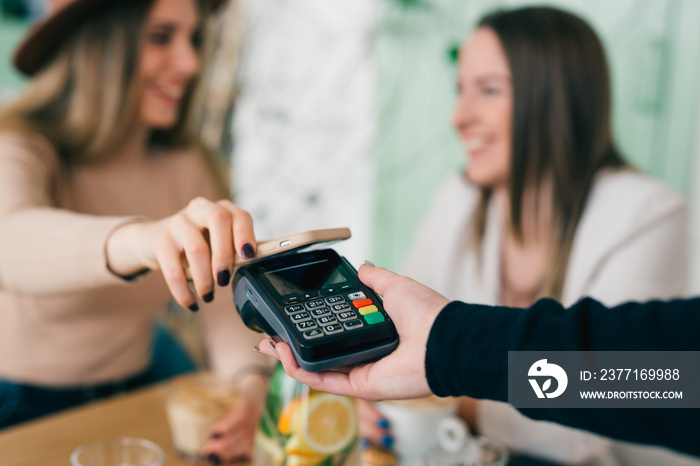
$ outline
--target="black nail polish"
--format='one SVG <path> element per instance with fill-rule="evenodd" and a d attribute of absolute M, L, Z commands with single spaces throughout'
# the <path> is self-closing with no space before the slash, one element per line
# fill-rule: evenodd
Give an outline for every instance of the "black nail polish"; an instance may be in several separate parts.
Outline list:
<path fill-rule="evenodd" d="M 254 257 L 254 251 L 253 246 L 249 243 L 245 243 L 242 248 L 242 254 L 243 258 L 248 259 L 250 259 Z"/>
<path fill-rule="evenodd" d="M 217 282 L 219 286 L 227 286 L 230 280 L 230 271 L 227 269 L 223 269 L 218 272 L 217 277 Z"/>
<path fill-rule="evenodd" d="M 203 296 L 202 298 L 204 302 L 209 303 L 213 301 L 214 297 L 214 292 L 212 291 L 204 295 Z"/>
<path fill-rule="evenodd" d="M 199 306 L 195 303 L 194 303 L 189 306 L 188 307 L 189 310 L 193 312 L 197 312 L 199 310 Z"/>
<path fill-rule="evenodd" d="M 216 465 L 220 465 L 222 461 L 218 455 L 214 453 L 210 453 L 206 458 L 209 463 Z"/>

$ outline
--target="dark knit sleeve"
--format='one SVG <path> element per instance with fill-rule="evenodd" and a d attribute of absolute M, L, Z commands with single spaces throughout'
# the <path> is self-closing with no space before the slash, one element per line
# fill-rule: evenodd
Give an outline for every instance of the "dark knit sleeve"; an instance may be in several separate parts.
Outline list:
<path fill-rule="evenodd" d="M 507 402 L 507 351 L 700 351 L 700 299 L 677 300 L 665 302 L 627 303 L 610 309 L 591 299 L 583 299 L 567 310 L 554 301 L 543 298 L 528 309 L 472 305 L 454 301 L 446 306 L 435 321 L 428 340 L 425 366 L 429 387 L 439 396 L 460 395 Z M 697 422 L 700 417 L 700 409 L 523 409 L 523 414 L 538 419 L 547 420 L 628 441 L 661 445 L 684 452 L 700 456 L 700 442 L 696 442 Z"/>

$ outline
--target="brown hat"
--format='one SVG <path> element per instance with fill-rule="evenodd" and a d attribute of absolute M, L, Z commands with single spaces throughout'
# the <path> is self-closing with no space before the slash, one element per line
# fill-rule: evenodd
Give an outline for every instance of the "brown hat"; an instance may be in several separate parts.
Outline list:
<path fill-rule="evenodd" d="M 119 0 L 50 0 L 51 14 L 37 22 L 30 30 L 16 49 L 13 58 L 14 65 L 23 74 L 31 76 L 41 69 L 49 60 L 56 51 L 62 39 L 66 34 L 88 18 L 95 12 L 118 1 Z M 211 10 L 216 10 L 227 0 L 208 0 Z"/>

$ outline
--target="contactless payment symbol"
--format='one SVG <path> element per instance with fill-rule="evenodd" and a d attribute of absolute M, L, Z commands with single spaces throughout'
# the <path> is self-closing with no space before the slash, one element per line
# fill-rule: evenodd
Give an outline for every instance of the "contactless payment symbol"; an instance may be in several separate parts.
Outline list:
<path fill-rule="evenodd" d="M 528 379 L 538 398 L 555 398 L 561 395 L 565 390 L 568 384 L 568 378 L 566 372 L 559 366 L 555 364 L 547 362 L 547 359 L 541 359 L 532 364 L 528 372 L 528 377 L 538 377 Z M 548 392 L 552 384 L 552 378 L 556 379 L 557 385 L 554 391 Z M 544 379 L 542 385 L 539 384 L 538 379 Z"/>

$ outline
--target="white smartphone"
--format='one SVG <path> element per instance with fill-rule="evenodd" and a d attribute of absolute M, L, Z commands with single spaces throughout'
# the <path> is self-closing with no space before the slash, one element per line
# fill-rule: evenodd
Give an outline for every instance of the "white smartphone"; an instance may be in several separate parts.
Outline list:
<path fill-rule="evenodd" d="M 323 229 L 307 231 L 268 241 L 257 242 L 255 257 L 248 259 L 243 258 L 236 253 L 234 256 L 234 272 L 237 267 L 260 260 L 267 257 L 292 251 L 311 247 L 318 244 L 334 242 L 347 239 L 351 237 L 351 233 L 349 228 L 343 227 L 344 228 Z M 184 254 L 181 259 L 183 268 L 185 271 L 187 279 L 191 281 L 191 275 L 188 262 Z"/>
<path fill-rule="evenodd" d="M 350 228 L 339 228 L 312 230 L 303 232 L 280 238 L 274 240 L 258 242 L 257 244 L 255 256 L 249 259 L 245 259 L 236 254 L 234 258 L 234 268 L 246 264 L 274 255 L 311 247 L 317 244 L 333 242 L 347 239 L 351 237 Z"/>

